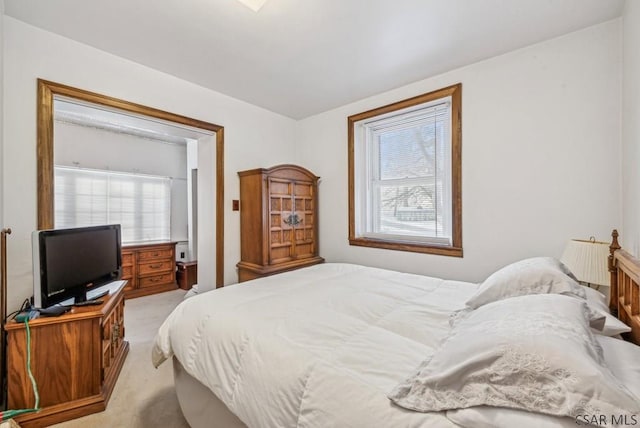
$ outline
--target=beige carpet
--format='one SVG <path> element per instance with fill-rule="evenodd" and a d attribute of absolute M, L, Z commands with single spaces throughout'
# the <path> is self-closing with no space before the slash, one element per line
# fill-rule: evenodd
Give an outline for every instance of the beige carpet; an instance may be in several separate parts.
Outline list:
<path fill-rule="evenodd" d="M 155 369 L 151 362 L 152 341 L 158 328 L 166 317 L 183 298 L 185 291 L 177 290 L 169 292 L 127 300 L 125 306 L 125 335 L 130 344 L 130 350 L 112 395 L 105 411 L 56 425 L 54 427 L 65 428 L 107 427 L 138 428 L 166 427 L 171 428 L 189 428 L 181 412 L 174 389 L 172 365 L 170 361 L 164 363 L 159 369 Z"/>

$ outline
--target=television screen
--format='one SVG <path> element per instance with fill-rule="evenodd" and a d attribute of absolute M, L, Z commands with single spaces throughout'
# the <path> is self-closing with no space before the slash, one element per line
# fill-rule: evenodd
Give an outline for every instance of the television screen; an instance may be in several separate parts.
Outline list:
<path fill-rule="evenodd" d="M 44 308 L 73 297 L 78 301 L 83 300 L 88 289 L 119 278 L 121 270 L 121 242 L 120 225 L 108 225 L 79 228 L 38 231 L 33 233 L 34 294 L 34 306 Z"/>

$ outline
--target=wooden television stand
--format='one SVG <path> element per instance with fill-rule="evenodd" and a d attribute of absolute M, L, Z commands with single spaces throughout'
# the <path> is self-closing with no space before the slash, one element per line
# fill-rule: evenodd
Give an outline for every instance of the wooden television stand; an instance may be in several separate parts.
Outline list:
<path fill-rule="evenodd" d="M 124 287 L 126 283 L 103 298 L 104 304 L 97 306 L 74 307 L 69 313 L 56 317 L 40 317 L 29 322 L 31 334 L 31 366 L 40 394 L 40 411 L 15 417 L 22 427 L 43 427 L 105 410 L 129 349 L 129 343 L 124 340 Z M 6 322 L 7 342 L 8 409 L 25 409 L 35 407 L 35 398 L 26 369 L 26 333 L 25 324 L 12 321 Z"/>

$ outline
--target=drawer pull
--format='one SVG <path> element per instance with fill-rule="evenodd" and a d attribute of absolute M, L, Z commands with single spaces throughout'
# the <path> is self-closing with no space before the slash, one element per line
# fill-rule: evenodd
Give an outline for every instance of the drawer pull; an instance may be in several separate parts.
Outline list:
<path fill-rule="evenodd" d="M 162 267 L 162 264 L 153 264 L 148 266 L 152 269 L 157 269 Z"/>
<path fill-rule="evenodd" d="M 154 277 L 156 278 L 152 278 L 151 277 L 150 282 L 158 282 L 162 279 L 160 278 Z"/>

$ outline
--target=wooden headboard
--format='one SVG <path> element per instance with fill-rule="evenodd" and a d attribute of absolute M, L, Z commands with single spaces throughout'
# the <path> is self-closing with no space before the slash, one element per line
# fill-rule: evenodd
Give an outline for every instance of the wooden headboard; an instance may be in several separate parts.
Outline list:
<path fill-rule="evenodd" d="M 617 230 L 613 230 L 608 263 L 609 271 L 611 275 L 610 290 L 610 305 L 611 312 L 633 329 L 630 333 L 623 335 L 625 339 L 634 343 L 640 345 L 640 260 L 627 252 L 622 250 L 618 242 L 618 234 Z"/>

